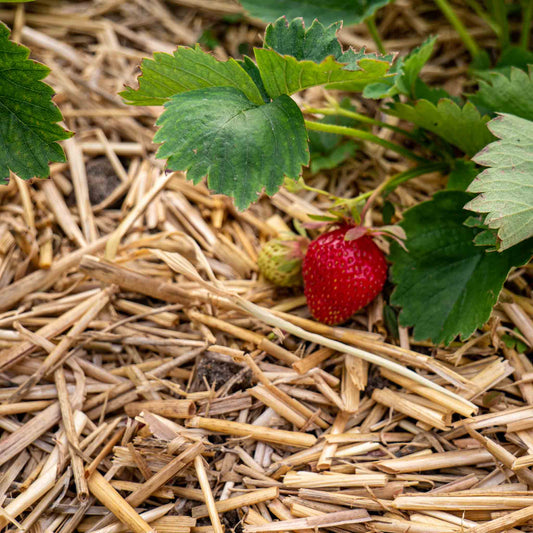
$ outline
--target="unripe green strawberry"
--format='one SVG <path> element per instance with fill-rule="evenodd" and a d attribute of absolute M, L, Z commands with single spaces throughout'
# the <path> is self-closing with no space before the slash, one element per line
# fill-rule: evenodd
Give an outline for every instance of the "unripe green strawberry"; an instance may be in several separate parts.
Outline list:
<path fill-rule="evenodd" d="M 303 262 L 302 270 L 304 282 L 304 291 L 309 309 L 314 318 L 324 323 L 332 325 L 344 323 L 357 311 L 372 301 L 381 291 L 386 280 L 387 267 L 384 255 L 364 229 L 359 226 L 343 225 L 338 229 L 326 232 L 310 243 Z M 346 235 L 351 229 L 351 235 Z"/>
<path fill-rule="evenodd" d="M 283 239 L 270 239 L 261 249 L 258 256 L 258 264 L 260 271 L 266 279 L 278 286 L 287 287 L 296 287 L 302 285 L 301 265 L 303 257 L 302 246 L 305 239 L 296 235 Z"/>

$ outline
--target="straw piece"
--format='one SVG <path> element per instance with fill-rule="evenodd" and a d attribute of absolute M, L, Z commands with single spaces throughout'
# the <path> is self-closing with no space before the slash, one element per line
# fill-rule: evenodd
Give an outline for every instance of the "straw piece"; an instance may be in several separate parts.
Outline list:
<path fill-rule="evenodd" d="M 139 216 L 143 213 L 150 203 L 162 190 L 173 176 L 173 174 L 162 173 L 156 181 L 154 185 L 129 213 L 110 236 L 106 246 L 105 258 L 108 260 L 112 260 L 116 255 L 121 240 L 127 231 Z"/>
<path fill-rule="evenodd" d="M 514 303 L 502 303 L 502 307 L 527 340 L 531 348 L 533 345 L 533 321 L 522 308 L 518 304 Z"/>
<path fill-rule="evenodd" d="M 288 405 L 281 400 L 267 388 L 261 385 L 258 385 L 248 390 L 248 393 L 264 404 L 270 407 L 281 416 L 299 428 L 302 428 L 307 422 L 306 418 L 297 412 L 296 412 Z"/>
<path fill-rule="evenodd" d="M 62 195 L 57 188 L 53 180 L 47 180 L 41 183 L 42 190 L 44 191 L 48 206 L 54 215 L 57 222 L 68 237 L 74 241 L 81 248 L 87 246 L 87 242 L 83 234 L 74 220 L 68 208 Z"/>
<path fill-rule="evenodd" d="M 380 372 L 383 377 L 407 389 L 412 392 L 430 400 L 445 408 L 461 414 L 466 417 L 468 417 L 478 413 L 479 409 L 475 406 L 467 405 L 439 392 L 420 385 L 409 379 L 385 368 L 381 368 Z"/>
<path fill-rule="evenodd" d="M 61 417 L 59 402 L 55 402 L 45 409 L 7 437 L 3 438 L 0 442 L 0 466 L 16 456 L 33 442 L 40 437 L 58 423 Z"/>
<path fill-rule="evenodd" d="M 128 291 L 132 291 L 172 303 L 182 303 L 190 300 L 190 293 L 174 284 L 162 282 L 153 279 L 140 273 L 120 265 L 116 265 L 98 258 L 87 255 L 81 260 L 80 267 L 83 271 L 102 282 L 109 284 L 115 284 Z"/>
<path fill-rule="evenodd" d="M 106 444 L 99 453 L 90 464 L 86 467 L 85 472 L 85 477 L 90 477 L 102 461 L 111 451 L 115 445 L 122 437 L 126 428 L 120 428 L 115 434 Z"/>
<path fill-rule="evenodd" d="M 114 514 L 118 519 L 135 533 L 155 533 L 155 531 L 120 495 L 98 471 L 94 471 L 87 480 L 89 488 L 92 494 Z"/>
<path fill-rule="evenodd" d="M 300 447 L 308 447 L 313 445 L 317 439 L 313 435 L 299 432 L 288 431 L 265 427 L 249 424 L 217 419 L 200 417 L 194 417 L 186 421 L 186 426 L 194 428 L 199 428 L 230 435 L 234 435 L 244 437 L 250 437 L 260 441 L 271 442 L 282 445 Z"/>
<path fill-rule="evenodd" d="M 0 405 L 0 416 L 6 416 L 27 413 L 32 413 L 37 411 L 41 411 L 53 403 L 53 400 L 40 400 L 36 401 L 26 401 L 17 403 L 13 403 L 5 404 Z"/>
<path fill-rule="evenodd" d="M 74 418 L 67 387 L 64 369 L 61 367 L 55 371 L 54 376 L 56 387 L 58 391 L 58 396 L 64 429 L 67 439 L 70 458 L 76 487 L 77 499 L 82 503 L 88 500 L 89 493 L 87 482 L 85 478 L 83 461 L 80 455 L 79 440 L 75 429 Z"/>
<path fill-rule="evenodd" d="M 54 484 L 52 488 L 42 497 L 25 519 L 18 527 L 23 531 L 27 531 L 39 518 L 42 513 L 47 511 L 62 491 L 68 486 L 70 478 L 70 472 L 66 471 Z"/>
<path fill-rule="evenodd" d="M 38 336 L 48 339 L 52 338 L 63 332 L 77 322 L 83 315 L 89 311 L 94 302 L 90 297 L 88 300 L 84 300 L 62 315 L 41 328 L 36 332 Z M 31 354 L 36 348 L 32 342 L 24 342 L 19 345 L 15 345 L 11 348 L 0 352 L 0 369 L 8 368 L 19 361 L 27 355 Z"/>
<path fill-rule="evenodd" d="M 149 523 L 154 529 L 152 530 L 158 533 L 162 532 L 156 527 L 160 520 L 164 519 L 164 515 L 171 511 L 174 506 L 172 503 L 154 508 L 139 515 L 141 519 Z M 128 526 L 123 524 L 119 523 L 96 530 L 91 530 L 92 533 L 120 533 L 129 531 Z M 183 528 L 183 532 L 179 531 L 182 528 L 178 528 L 176 533 L 188 533 L 191 527 Z"/>
<path fill-rule="evenodd" d="M 297 361 L 292 364 L 292 366 L 299 374 L 304 374 L 310 370 L 317 367 L 324 361 L 331 357 L 335 353 L 332 349 L 328 348 L 320 348 L 304 358 Z"/>
<path fill-rule="evenodd" d="M 89 324 L 109 302 L 110 296 L 116 290 L 113 288 L 108 288 L 90 298 L 86 303 L 83 309 L 87 308 L 84 313 L 77 321 L 67 334 L 48 355 L 36 372 L 26 380 L 10 398 L 11 401 L 15 401 L 25 395 L 27 391 L 58 364 L 78 338 L 79 335 L 87 328 Z"/>
<path fill-rule="evenodd" d="M 393 505 L 396 509 L 403 510 L 413 510 L 417 511 L 434 510 L 464 511 L 473 510 L 484 510 L 497 511 L 504 510 L 521 509 L 525 507 L 533 506 L 533 496 L 524 496 L 520 495 L 507 497 L 502 495 L 496 496 L 487 495 L 479 496 L 468 494 L 463 496 L 442 495 L 440 496 L 399 496 L 394 500 Z"/>
<path fill-rule="evenodd" d="M 468 533 L 496 533 L 509 530 L 511 528 L 525 523 L 533 517 L 533 506 L 528 507 L 515 511 L 480 525 L 470 528 Z"/>
<path fill-rule="evenodd" d="M 61 453 L 67 443 L 66 435 L 63 433 L 58 440 L 57 444 L 47 458 L 38 477 L 35 481 L 8 504 L 4 507 L 5 515 L 0 516 L 0 527 L 4 527 L 7 523 L 6 516 L 16 517 L 46 494 L 56 484 L 56 473 L 59 468 L 60 472 L 64 467 L 59 464 Z M 87 417 L 78 411 L 74 421 L 76 434 L 81 433 L 87 421 Z M 25 447 L 23 445 L 21 452 Z M 57 409 L 59 413 L 59 407 Z"/>
<path fill-rule="evenodd" d="M 512 470 L 516 459 L 514 455 L 508 451 L 496 442 L 482 435 L 466 426 L 468 433 L 486 449 L 496 460 L 501 462 L 506 467 Z M 516 473 L 518 478 L 529 486 L 533 486 L 533 473 L 526 469 L 519 469 Z"/>
<path fill-rule="evenodd" d="M 478 464 L 492 459 L 491 453 L 482 448 L 470 450 L 461 450 L 438 453 L 432 453 L 426 456 L 404 457 L 383 461 L 379 461 L 376 465 L 378 468 L 388 473 L 400 473 L 417 472 L 427 470 L 433 470 Z"/>
<path fill-rule="evenodd" d="M 217 511 L 215 502 L 205 468 L 202 457 L 198 454 L 194 459 L 194 464 L 199 483 L 204 496 L 208 513 L 214 532 L 215 533 L 222 533 L 223 531 L 219 516 Z"/>
<path fill-rule="evenodd" d="M 189 400 L 154 400 L 152 401 L 134 402 L 125 406 L 125 411 L 127 415 L 133 418 L 145 410 L 149 411 L 155 414 L 170 418 L 189 418 L 195 415 L 195 406 L 193 401 Z"/>
<path fill-rule="evenodd" d="M 387 483 L 388 475 L 378 473 L 358 474 L 337 474 L 335 473 L 321 474 L 303 471 L 299 472 L 292 471 L 285 474 L 283 481 L 284 486 L 291 488 L 322 488 L 345 487 L 383 487 Z"/>
<path fill-rule="evenodd" d="M 272 531 L 284 531 L 299 530 L 311 528 L 326 528 L 350 524 L 369 522 L 371 518 L 365 510 L 351 510 L 347 511 L 341 511 L 320 516 L 287 520 L 283 520 L 269 524 L 261 525 L 246 525 L 243 529 L 245 533 L 266 533 Z"/>
<path fill-rule="evenodd" d="M 97 239 L 97 231 L 93 213 L 91 208 L 86 170 L 83 158 L 82 152 L 75 138 L 69 138 L 64 143 L 65 149 L 70 168 L 77 204 L 80 216 L 81 227 L 85 238 L 87 242 L 92 243 Z"/>
<path fill-rule="evenodd" d="M 257 345 L 259 349 L 263 350 L 275 357 L 283 362 L 291 364 L 299 360 L 296 356 L 290 352 L 266 339 L 264 336 L 229 323 L 220 319 L 194 311 L 189 311 L 188 314 L 191 319 L 224 332 L 233 336 Z"/>
<path fill-rule="evenodd" d="M 260 489 L 237 496 L 232 497 L 224 500 L 217 501 L 215 504 L 216 511 L 221 514 L 236 509 L 271 500 L 279 496 L 279 487 L 270 487 L 268 488 Z M 207 504 L 201 506 L 193 507 L 191 511 L 193 518 L 201 518 L 209 516 Z"/>
<path fill-rule="evenodd" d="M 198 442 L 186 448 L 180 455 L 174 458 L 164 467 L 156 473 L 135 491 L 128 496 L 126 500 L 133 506 L 137 506 L 144 502 L 153 492 L 170 480 L 198 457 L 199 457 L 203 450 L 203 445 Z"/>
<path fill-rule="evenodd" d="M 389 389 L 375 389 L 372 395 L 372 399 L 394 410 L 421 421 L 428 424 L 432 427 L 436 427 L 443 430 L 448 428 L 444 415 L 435 410 L 425 407 L 398 394 Z"/>
<path fill-rule="evenodd" d="M 323 450 L 317 462 L 317 470 L 324 470 L 329 468 L 337 450 L 337 444 L 335 443 L 327 442 L 324 446 Z M 349 417 L 348 413 L 340 411 L 331 427 L 330 436 L 337 435 L 343 432 Z"/>

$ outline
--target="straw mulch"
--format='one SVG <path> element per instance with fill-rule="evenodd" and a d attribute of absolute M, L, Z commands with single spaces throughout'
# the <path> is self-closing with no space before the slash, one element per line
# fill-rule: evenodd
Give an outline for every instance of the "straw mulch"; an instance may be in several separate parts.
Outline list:
<path fill-rule="evenodd" d="M 170 51 L 178 44 L 193 44 L 206 27 L 221 41 L 214 53 L 219 57 L 238 53 L 239 44 L 258 42 L 262 26 L 251 20 L 225 26 L 221 16 L 239 11 L 228 1 L 109 0 L 65 3 L 50 0 L 0 11 L 0 19 L 13 26 L 15 38 L 32 47 L 33 56 L 53 68 L 48 81 L 54 86 L 67 126 L 77 134 L 64 144 L 69 163 L 52 165 L 52 179 L 30 184 L 14 179 L 0 191 L 0 523 L 3 531 L 66 532 L 148 531 L 190 533 L 302 531 L 427 533 L 533 531 L 533 366 L 527 357 L 504 345 L 500 337 L 513 328 L 530 348 L 533 344 L 533 302 L 528 296 L 528 268 L 514 272 L 488 326 L 468 342 L 443 349 L 413 341 L 402 327 L 397 341 L 385 326 L 382 298 L 357 315 L 347 327 L 326 327 L 311 321 L 301 293 L 278 290 L 258 277 L 256 261 L 259 245 L 292 222 L 326 210 L 329 204 L 312 193 L 280 193 L 239 214 L 226 198 L 209 195 L 204 186 L 193 186 L 180 174 L 166 174 L 150 143 L 157 109 L 124 107 L 116 91 L 134 82 L 140 59 L 156 50 Z M 401 170 L 404 163 L 380 149 L 364 146 L 357 158 L 331 174 L 315 177 L 312 183 L 348 197 L 374 188 L 389 172 Z M 389 48 L 405 51 L 420 42 L 438 23 L 427 5 L 397 1 L 380 21 Z M 450 90 L 462 87 L 467 62 L 453 33 L 443 28 L 437 58 L 427 69 L 428 79 L 442 82 L 447 75 Z M 453 397 L 357 357 L 357 349 L 403 365 L 454 393 Z M 405 183 L 395 194 L 395 202 L 408 207 L 442 185 L 437 176 Z M 372 46 L 364 29 L 342 30 L 345 43 Z M 482 37 L 488 32 L 473 19 L 473 32 Z M 299 335 L 287 334 L 286 323 L 300 326 Z M 307 99 L 321 99 L 320 90 L 306 94 Z"/>

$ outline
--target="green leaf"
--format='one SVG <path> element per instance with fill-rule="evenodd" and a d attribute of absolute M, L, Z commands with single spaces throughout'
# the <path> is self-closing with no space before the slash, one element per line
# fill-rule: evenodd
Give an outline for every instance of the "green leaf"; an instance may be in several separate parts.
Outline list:
<path fill-rule="evenodd" d="M 388 305 L 383 306 L 383 315 L 386 328 L 389 333 L 393 338 L 397 339 L 399 338 L 398 319 L 396 311 Z"/>
<path fill-rule="evenodd" d="M 397 103 L 385 111 L 389 114 L 411 122 L 420 127 L 431 131 L 469 155 L 473 155 L 494 139 L 486 125 L 490 117 L 481 116 L 473 104 L 468 102 L 461 108 L 454 102 L 448 99 L 443 99 L 436 105 L 426 100 L 420 100 L 414 105 Z"/>
<path fill-rule="evenodd" d="M 0 22 L 0 184 L 7 183 L 10 170 L 23 179 L 30 179 L 34 177 L 45 177 L 49 175 L 48 162 L 61 162 L 65 160 L 64 152 L 57 141 L 70 137 L 71 133 L 66 131 L 57 124 L 63 117 L 52 101 L 53 89 L 40 80 L 44 79 L 49 72 L 48 67 L 28 59 L 29 50 L 9 40 L 9 29 Z"/>
<path fill-rule="evenodd" d="M 383 82 L 379 82 L 366 87 L 362 95 L 367 98 L 378 99 L 394 96 L 398 94 L 403 94 L 416 99 L 415 90 L 415 86 L 419 80 L 418 75 L 431 56 L 436 41 L 436 37 L 429 37 L 422 45 L 411 52 L 403 59 L 398 60 L 395 64 L 391 72 L 396 72 L 394 76 Z"/>
<path fill-rule="evenodd" d="M 414 87 L 419 74 L 423 67 L 431 57 L 437 37 L 435 36 L 431 36 L 418 47 L 411 52 L 404 60 L 403 65 L 403 71 L 396 81 L 396 85 L 400 93 L 410 96 L 413 96 Z"/>
<path fill-rule="evenodd" d="M 507 348 L 514 349 L 519 353 L 525 353 L 529 347 L 518 338 L 512 335 L 508 334 L 501 335 L 501 339 Z M 517 334 L 517 336 L 521 336 L 520 332 L 517 328 L 513 328 L 513 332 Z"/>
<path fill-rule="evenodd" d="M 503 51 L 494 69 L 509 76 L 511 67 L 515 67 L 523 70 L 527 70 L 529 65 L 533 65 L 533 52 L 516 46 L 510 46 Z"/>
<path fill-rule="evenodd" d="M 214 50 L 218 46 L 220 46 L 220 42 L 215 36 L 211 29 L 207 28 L 203 32 L 198 39 L 198 43 L 202 45 L 206 48 L 210 50 Z"/>
<path fill-rule="evenodd" d="M 488 76 L 487 81 L 479 81 L 480 87 L 478 93 L 469 97 L 472 102 L 494 113 L 507 113 L 533 121 L 533 67 L 530 67 L 529 74 L 517 68 L 511 68 L 510 78 L 501 73 L 492 73 Z"/>
<path fill-rule="evenodd" d="M 392 279 L 397 285 L 390 302 L 401 307 L 400 322 L 402 326 L 414 326 L 414 336 L 417 341 L 430 338 L 432 342 L 450 344 L 459 334 L 464 340 L 488 320 L 507 276 L 512 267 L 525 264 L 531 256 L 532 242 L 526 243 L 501 253 L 486 253 L 485 249 L 474 244 L 473 239 L 480 230 L 464 226 L 468 214 L 462 207 L 471 197 L 467 192 L 443 191 L 436 194 L 432 200 L 419 204 L 405 212 L 401 224 L 407 235 L 406 245 L 408 253 L 395 243 L 391 243 Z"/>
<path fill-rule="evenodd" d="M 289 55 L 294 57 L 298 60 L 308 60 L 319 63 L 331 55 L 337 59 L 342 55 L 342 49 L 335 33 L 340 29 L 342 23 L 338 22 L 325 27 L 317 20 L 306 30 L 302 18 L 297 18 L 289 22 L 286 18 L 282 17 L 267 27 L 264 40 L 264 46 L 277 52 L 281 55 Z"/>
<path fill-rule="evenodd" d="M 475 177 L 479 174 L 479 170 L 476 166 L 474 162 L 461 159 L 456 159 L 453 163 L 453 168 L 449 174 L 446 189 L 449 190 L 466 191 L 468 187 Z"/>
<path fill-rule="evenodd" d="M 310 171 L 314 174 L 321 170 L 337 168 L 342 163 L 354 155 L 358 147 L 356 143 L 352 141 L 347 141 L 339 144 L 326 153 L 321 153 L 317 152 L 311 155 Z"/>
<path fill-rule="evenodd" d="M 238 64 L 242 67 L 251 78 L 259 90 L 262 97 L 264 103 L 270 102 L 270 98 L 267 93 L 262 80 L 261 75 L 257 66 L 252 60 L 252 59 L 245 55 L 242 60 L 237 60 Z"/>
<path fill-rule="evenodd" d="M 139 89 L 128 88 L 120 94 L 128 104 L 137 105 L 162 105 L 174 95 L 203 88 L 216 87 L 233 87 L 244 93 L 249 100 L 257 104 L 264 103 L 259 89 L 245 69 L 235 60 L 231 58 L 226 62 L 219 61 L 211 55 L 205 52 L 198 45 L 194 48 L 180 47 L 172 55 L 164 53 L 155 53 L 153 59 L 143 59 L 141 67 L 142 74 L 139 78 Z"/>
<path fill-rule="evenodd" d="M 490 228 L 498 230 L 498 236 L 501 242 L 499 249 L 505 250 L 533 236 L 533 122 L 511 115 L 502 115 L 489 122 L 489 128 L 500 140 L 490 144 L 473 158 L 479 165 L 488 166 L 469 186 L 468 192 L 481 193 L 464 207 L 478 213 L 487 213 L 484 223 Z"/>
<path fill-rule="evenodd" d="M 389 58 L 377 58 L 375 54 L 367 54 L 363 52 L 358 54 L 344 54 L 338 59 L 344 62 L 338 62 L 331 55 L 319 63 L 309 60 L 299 61 L 291 55 L 281 55 L 272 49 L 255 49 L 255 55 L 264 85 L 269 95 L 274 98 L 282 94 L 289 95 L 313 86 L 325 85 L 329 88 L 352 91 L 361 91 L 366 85 L 380 80 L 387 76 L 390 66 Z"/>
<path fill-rule="evenodd" d="M 403 69 L 403 61 L 401 58 L 397 60 L 388 72 L 389 77 L 373 83 L 371 83 L 365 86 L 363 92 L 363 97 L 371 99 L 381 99 L 394 96 L 398 94 L 398 89 L 396 85 L 397 79 L 402 75 Z"/>
<path fill-rule="evenodd" d="M 342 20 L 345 26 L 362 22 L 373 14 L 380 8 L 388 4 L 392 0 L 331 0 L 327 1 L 313 0 L 239 0 L 243 7 L 249 12 L 251 16 L 259 18 L 266 22 L 272 22 L 283 16 L 292 19 L 302 16 L 306 25 L 311 25 L 314 19 L 319 19 L 323 24 L 328 25 Z"/>
<path fill-rule="evenodd" d="M 476 234 L 473 241 L 475 245 L 487 247 L 485 251 L 496 251 L 499 246 L 497 234 L 494 230 L 488 228 L 485 224 L 482 215 L 470 216 L 464 221 L 464 225 L 471 228 L 479 228 L 481 231 Z"/>
<path fill-rule="evenodd" d="M 414 99 L 419 100 L 424 99 L 429 101 L 435 105 L 442 99 L 450 99 L 458 103 L 459 99 L 451 96 L 447 91 L 440 87 L 432 87 L 428 85 L 419 78 L 415 80 L 414 93 Z"/>
<path fill-rule="evenodd" d="M 196 183 L 207 175 L 209 187 L 217 193 L 233 196 L 238 209 L 244 208 L 257 199 L 263 187 L 269 195 L 274 194 L 283 182 L 285 176 L 294 179 L 298 178 L 302 165 L 308 164 L 307 137 L 302 114 L 295 102 L 285 94 L 267 104 L 257 105 L 249 100 L 244 93 L 233 87 L 216 87 L 192 91 L 174 96 L 165 104 L 165 110 L 157 122 L 160 127 L 153 140 L 163 143 L 156 156 L 167 159 L 169 169 L 187 171 L 188 178 Z"/>
<path fill-rule="evenodd" d="M 386 225 L 390 225 L 392 222 L 392 218 L 394 217 L 395 213 L 396 210 L 394 204 L 387 200 L 383 203 L 382 211 L 382 215 L 383 223 Z"/>

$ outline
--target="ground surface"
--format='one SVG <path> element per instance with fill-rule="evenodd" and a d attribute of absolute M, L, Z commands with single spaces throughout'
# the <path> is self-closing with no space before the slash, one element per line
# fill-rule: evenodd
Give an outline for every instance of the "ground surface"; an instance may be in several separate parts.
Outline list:
<path fill-rule="evenodd" d="M 60 2 L 50 0 L 0 10 L 0 19 L 13 28 L 13 38 L 32 48 L 32 56 L 53 69 L 49 79 L 68 128 L 77 134 L 64 144 L 70 163 L 52 165 L 52 180 L 30 184 L 15 180 L 0 191 L 0 523 L 5 531 L 119 531 L 111 511 L 130 524 L 126 530 L 195 533 L 228 530 L 252 532 L 325 529 L 337 532 L 488 532 L 533 530 L 533 473 L 533 367 L 527 357 L 502 344 L 501 335 L 516 326 L 531 344 L 533 308 L 526 269 L 514 272 L 487 328 L 465 343 L 444 349 L 411 340 L 408 331 L 389 326 L 381 297 L 342 328 L 327 328 L 311 321 L 301 291 L 278 290 L 257 276 L 256 256 L 261 244 L 296 219 L 305 222 L 309 213 L 321 214 L 330 204 L 313 193 L 280 193 L 239 214 L 227 199 L 210 195 L 203 186 L 194 187 L 180 174 L 166 175 L 151 143 L 158 109 L 125 107 L 116 93 L 134 82 L 141 57 L 208 39 L 217 58 L 236 56 L 261 40 L 262 24 L 234 17 L 241 9 L 231 2 L 211 0 Z M 457 94 L 466 82 L 466 56 L 457 38 L 428 2 L 397 1 L 378 21 L 387 49 L 405 53 L 433 32 L 440 34 L 437 53 L 423 75 Z M 271 311 L 306 330 L 403 364 L 461 396 L 454 401 L 356 357 L 289 335 L 242 310 L 229 293 Z M 347 198 L 374 188 L 386 176 L 404 169 L 405 164 L 384 150 L 364 147 L 340 169 L 310 178 L 311 183 Z M 397 204 L 408 207 L 443 185 L 439 176 L 410 181 L 395 192 Z M 364 28 L 347 28 L 340 34 L 345 45 L 373 47 Z M 464 15 L 473 32 L 490 45 L 490 33 L 475 18 Z M 520 509 L 526 516 L 515 530 L 509 525 Z M 309 102 L 322 100 L 320 90 L 305 94 Z M 363 103 L 361 111 L 376 114 L 373 104 Z"/>

